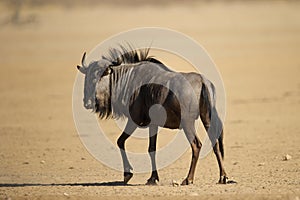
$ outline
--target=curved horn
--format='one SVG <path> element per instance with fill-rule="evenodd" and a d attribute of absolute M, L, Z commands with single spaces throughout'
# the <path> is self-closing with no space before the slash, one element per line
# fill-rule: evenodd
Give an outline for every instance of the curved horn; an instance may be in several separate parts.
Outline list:
<path fill-rule="evenodd" d="M 86 52 L 84 52 L 82 59 L 82 61 L 81 62 L 83 67 L 87 67 L 85 65 L 85 60 Z"/>

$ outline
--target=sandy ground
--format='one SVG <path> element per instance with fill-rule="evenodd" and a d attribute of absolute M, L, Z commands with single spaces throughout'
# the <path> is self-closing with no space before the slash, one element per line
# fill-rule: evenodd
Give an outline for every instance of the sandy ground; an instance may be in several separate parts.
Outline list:
<path fill-rule="evenodd" d="M 216 3 L 218 2 L 184 5 L 140 6 L 133 9 L 129 6 L 117 7 L 110 5 L 80 8 L 75 6 L 71 8 L 51 6 L 25 8 L 21 10 L 19 21 L 30 21 L 18 24 L 8 23 L 12 10 L 1 4 L 0 9 L 0 56 L 1 60 L 0 91 L 0 199 L 126 199 L 207 199 L 286 199 L 299 200 L 300 196 L 300 126 L 299 122 L 300 104 L 300 4 L 296 2 Z M 216 63 L 224 80 L 227 97 L 227 116 L 225 124 L 225 162 L 229 178 L 236 180 L 239 184 L 225 185 L 217 185 L 218 169 L 213 153 L 199 161 L 194 185 L 183 187 L 172 187 L 171 180 L 182 180 L 186 175 L 190 161 L 190 151 L 186 152 L 181 158 L 171 165 L 159 171 L 161 181 L 157 187 L 143 186 L 150 174 L 135 174 L 129 186 L 119 186 L 116 182 L 122 180 L 122 173 L 106 167 L 91 156 L 82 144 L 77 134 L 72 115 L 72 89 L 77 71 L 75 67 L 80 61 L 83 51 L 89 51 L 100 42 L 113 34 L 140 26 L 157 26 L 166 27 L 180 31 L 192 37 L 206 48 Z M 175 60 L 162 58 L 170 66 L 176 65 Z M 288 161 L 281 160 L 287 153 L 293 158 Z M 160 145 L 169 137 L 159 136 Z M 128 149 L 135 149 L 129 138 Z M 146 151 L 147 147 L 141 145 L 137 147 Z"/>

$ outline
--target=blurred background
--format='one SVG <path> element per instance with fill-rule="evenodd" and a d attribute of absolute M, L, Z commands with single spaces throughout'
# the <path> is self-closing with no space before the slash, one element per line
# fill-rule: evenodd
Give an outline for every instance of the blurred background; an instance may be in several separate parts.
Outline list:
<path fill-rule="evenodd" d="M 73 0 L 60 1 L 34 0 L 1 0 L 0 6 L 0 183 L 28 183 L 102 182 L 122 179 L 122 174 L 104 166 L 89 155 L 77 136 L 72 116 L 72 88 L 77 72 L 76 67 L 80 62 L 84 51 L 89 52 L 98 44 L 112 35 L 137 27 L 164 27 L 179 31 L 193 38 L 205 48 L 215 62 L 223 78 L 227 97 L 227 115 L 225 126 L 226 165 L 229 176 L 239 182 L 237 186 L 226 188 L 214 185 L 218 178 L 217 165 L 213 154 L 200 161 L 196 175 L 195 186 L 176 190 L 169 186 L 172 179 L 179 180 L 185 177 L 190 161 L 190 151 L 168 168 L 161 170 L 161 185 L 166 187 L 159 191 L 155 191 L 157 195 L 185 195 L 192 191 L 200 193 L 233 194 L 237 193 L 280 194 L 299 194 L 300 127 L 299 123 L 300 103 L 300 5 L 299 1 L 241 1 L 227 0 L 203 1 L 189 0 L 185 1 L 157 0 L 148 1 L 112 0 Z M 0 197 L 16 195 L 62 195 L 61 187 L 45 188 L 39 190 L 29 187 L 0 187 Z M 126 190 L 108 187 L 101 190 L 103 194 L 114 195 L 121 191 L 129 195 L 138 195 L 151 194 L 155 189 Z M 96 192 L 97 188 L 71 188 L 64 188 L 68 194 L 84 195 Z M 171 57 L 157 57 L 170 66 L 181 68 L 176 60 Z M 143 174 L 134 176 L 131 183 L 144 183 L 150 174 Z M 128 141 L 129 149 L 148 149 L 141 144 L 137 147 Z M 159 136 L 159 145 L 165 144 L 168 137 Z M 293 158 L 286 162 L 282 158 L 288 154 Z M 116 138 L 120 134 L 112 131 L 112 138 Z"/>

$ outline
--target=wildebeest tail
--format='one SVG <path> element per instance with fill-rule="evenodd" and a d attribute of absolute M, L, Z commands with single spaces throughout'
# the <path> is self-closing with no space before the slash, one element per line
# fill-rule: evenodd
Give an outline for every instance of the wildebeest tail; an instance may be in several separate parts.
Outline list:
<path fill-rule="evenodd" d="M 219 147 L 223 160 L 224 158 L 224 151 L 223 140 L 223 136 L 224 134 L 223 129 L 219 138 L 218 139 L 219 143 Z"/>
<path fill-rule="evenodd" d="M 200 97 L 200 117 L 204 125 L 204 126 L 208 133 L 209 138 L 213 146 L 218 139 L 219 148 L 222 156 L 223 158 L 224 156 L 223 135 L 223 125 L 221 120 L 218 114 L 216 106 L 216 94 L 214 85 L 208 80 L 207 79 L 203 77 L 203 82 Z"/>

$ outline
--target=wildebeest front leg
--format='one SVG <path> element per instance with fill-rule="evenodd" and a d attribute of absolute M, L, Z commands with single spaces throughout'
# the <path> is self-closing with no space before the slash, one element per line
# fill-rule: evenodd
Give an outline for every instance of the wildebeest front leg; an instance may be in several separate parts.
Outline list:
<path fill-rule="evenodd" d="M 149 128 L 149 143 L 148 152 L 150 156 L 151 160 L 152 170 L 151 177 L 148 179 L 146 184 L 149 185 L 154 185 L 158 184 L 155 182 L 160 180 L 159 179 L 156 167 L 156 147 L 157 136 L 158 126 L 152 125 Z"/>
<path fill-rule="evenodd" d="M 133 169 L 128 160 L 127 155 L 125 149 L 125 143 L 126 139 L 128 139 L 133 132 L 137 127 L 133 122 L 129 120 L 126 125 L 125 129 L 121 135 L 118 139 L 117 143 L 121 153 L 123 163 L 124 173 L 124 184 L 127 184 L 130 179 L 132 178 L 133 174 L 131 171 Z"/>
<path fill-rule="evenodd" d="M 182 186 L 183 185 L 193 184 L 195 170 L 199 155 L 200 150 L 202 145 L 200 141 L 196 135 L 196 131 L 194 126 L 194 122 L 189 122 L 191 123 L 185 123 L 183 128 L 187 138 L 191 145 L 192 151 L 192 158 L 190 167 L 187 178 L 182 182 Z"/>

